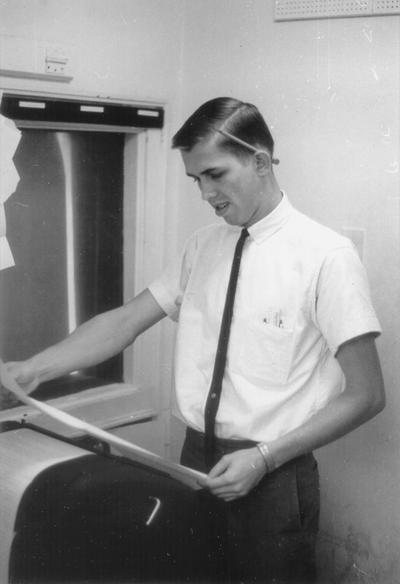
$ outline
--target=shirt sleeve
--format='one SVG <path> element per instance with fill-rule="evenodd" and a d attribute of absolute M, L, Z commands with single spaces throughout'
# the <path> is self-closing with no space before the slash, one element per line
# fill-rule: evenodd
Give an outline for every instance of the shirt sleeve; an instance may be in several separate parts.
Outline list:
<path fill-rule="evenodd" d="M 148 287 L 157 302 L 169 317 L 175 321 L 179 321 L 179 314 L 184 294 L 190 275 L 196 251 L 197 245 L 196 235 L 193 235 L 187 240 L 182 253 L 169 263 L 159 278 L 153 281 Z"/>
<path fill-rule="evenodd" d="M 370 333 L 378 336 L 381 332 L 381 328 L 372 304 L 366 272 L 354 247 L 349 242 L 349 246 L 344 246 L 329 252 L 322 264 L 317 284 L 316 307 L 316 321 L 331 351 L 335 355 L 339 347 L 345 342 L 362 335 Z"/>

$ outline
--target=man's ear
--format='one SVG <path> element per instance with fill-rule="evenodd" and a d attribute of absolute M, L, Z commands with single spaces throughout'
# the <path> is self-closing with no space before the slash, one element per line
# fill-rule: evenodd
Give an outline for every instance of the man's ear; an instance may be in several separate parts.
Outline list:
<path fill-rule="evenodd" d="M 255 160 L 255 167 L 257 172 L 260 176 L 268 174 L 271 170 L 272 163 L 270 155 L 267 151 L 263 150 L 259 150 L 254 154 Z"/>

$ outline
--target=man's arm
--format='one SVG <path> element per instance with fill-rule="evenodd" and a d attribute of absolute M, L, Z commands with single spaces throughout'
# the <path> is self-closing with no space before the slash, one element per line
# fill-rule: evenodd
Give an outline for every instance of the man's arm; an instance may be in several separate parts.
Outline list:
<path fill-rule="evenodd" d="M 80 326 L 65 339 L 23 362 L 12 362 L 5 364 L 9 372 L 28 391 L 35 389 L 39 383 L 50 380 L 72 371 L 94 365 L 105 360 L 118 353 L 135 340 L 137 336 L 163 318 L 165 313 L 147 288 L 125 305 L 96 316 Z"/>
<path fill-rule="evenodd" d="M 267 443 L 276 466 L 280 466 L 291 459 L 312 451 L 335 440 L 353 430 L 380 412 L 385 404 L 384 385 L 378 356 L 373 335 L 366 335 L 354 339 L 342 345 L 337 352 L 336 357 L 344 373 L 346 384 L 344 392 L 334 399 L 303 425 L 272 442 Z M 204 485 L 216 495 L 226 500 L 232 500 L 247 494 L 259 481 L 267 471 L 257 448 L 247 450 L 242 450 L 224 457 L 211 471 Z"/>

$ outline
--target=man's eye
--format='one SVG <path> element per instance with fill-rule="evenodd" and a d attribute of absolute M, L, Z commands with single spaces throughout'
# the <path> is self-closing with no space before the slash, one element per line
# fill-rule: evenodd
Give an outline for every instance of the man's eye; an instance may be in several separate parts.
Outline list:
<path fill-rule="evenodd" d="M 193 182 L 197 184 L 199 183 L 199 179 L 196 177 L 192 177 Z"/>
<path fill-rule="evenodd" d="M 209 176 L 211 179 L 216 180 L 220 179 L 223 175 L 223 173 L 218 173 L 214 174 L 210 174 Z"/>

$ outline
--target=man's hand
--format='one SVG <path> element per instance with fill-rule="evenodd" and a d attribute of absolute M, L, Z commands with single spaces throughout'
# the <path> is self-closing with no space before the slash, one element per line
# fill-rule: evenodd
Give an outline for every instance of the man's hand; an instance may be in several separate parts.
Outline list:
<path fill-rule="evenodd" d="M 6 370 L 8 375 L 13 378 L 24 391 L 28 394 L 35 390 L 39 384 L 39 381 L 33 368 L 29 365 L 29 361 L 22 361 L 20 362 L 9 362 L 4 364 L 3 366 Z"/>
<path fill-rule="evenodd" d="M 256 446 L 254 448 L 239 450 L 231 454 L 225 455 L 221 459 L 211 470 L 209 474 L 204 481 L 200 481 L 201 486 L 209 490 L 213 494 L 222 499 L 228 502 L 247 495 L 260 481 L 266 473 L 266 466 L 262 456 Z"/>

